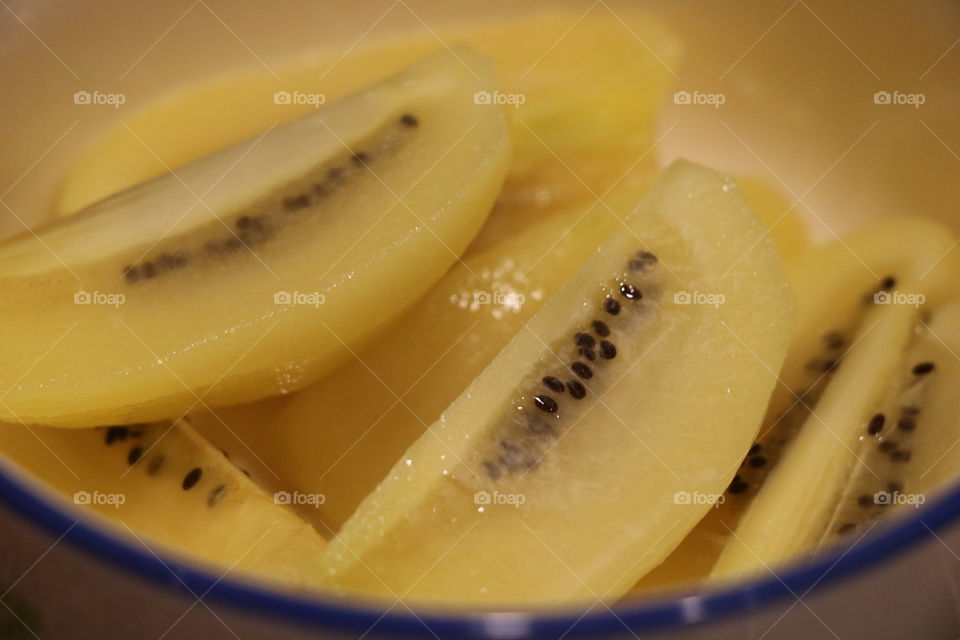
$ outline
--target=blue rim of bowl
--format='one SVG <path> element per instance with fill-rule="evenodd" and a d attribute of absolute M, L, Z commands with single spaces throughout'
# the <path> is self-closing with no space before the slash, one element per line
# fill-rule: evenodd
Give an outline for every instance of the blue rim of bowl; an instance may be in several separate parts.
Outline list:
<path fill-rule="evenodd" d="M 787 568 L 778 574 L 698 592 L 691 591 L 670 597 L 623 602 L 598 612 L 584 611 L 503 612 L 489 611 L 396 613 L 382 607 L 347 604 L 334 597 L 294 595 L 281 590 L 219 576 L 181 560 L 159 555 L 101 527 L 66 508 L 58 507 L 55 498 L 40 495 L 45 492 L 16 477 L 27 474 L 0 460 L 0 500 L 59 537 L 119 567 L 193 597 L 201 593 L 204 601 L 213 600 L 248 611 L 318 629 L 365 632 L 402 637 L 420 636 L 429 631 L 441 637 L 471 639 L 485 638 L 594 637 L 621 634 L 628 628 L 634 633 L 693 626 L 756 611 L 762 607 L 822 587 L 871 567 L 878 562 L 930 538 L 932 533 L 960 517 L 960 484 L 954 485 L 914 514 L 874 528 L 859 539 L 833 547 L 808 561 Z"/>

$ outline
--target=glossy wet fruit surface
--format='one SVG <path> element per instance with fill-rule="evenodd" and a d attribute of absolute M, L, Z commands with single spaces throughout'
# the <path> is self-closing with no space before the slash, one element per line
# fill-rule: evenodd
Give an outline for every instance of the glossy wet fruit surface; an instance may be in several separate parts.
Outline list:
<path fill-rule="evenodd" d="M 492 85 L 492 72 L 486 60 L 465 50 L 438 54 L 390 80 L 238 146 L 228 148 L 178 171 L 119 194 L 80 213 L 0 244 L 0 292 L 8 302 L 0 316 L 7 329 L 0 380 L 7 391 L 0 414 L 8 420 L 77 427 L 177 417 L 202 403 L 219 406 L 299 389 L 336 366 L 417 298 L 456 261 L 487 217 L 507 169 L 511 147 L 501 106 L 475 103 L 473 94 Z"/>
<path fill-rule="evenodd" d="M 495 360 L 416 442 L 354 514 L 325 553 L 333 584 L 347 590 L 408 592 L 410 598 L 444 602 L 536 603 L 618 596 L 673 548 L 711 505 L 681 497 L 717 494 L 729 481 L 742 450 L 755 436 L 791 332 L 792 300 L 771 241 L 761 238 L 763 229 L 729 179 L 697 166 L 676 164 L 647 199 L 528 323 Z M 630 501 L 644 506 L 635 512 L 622 509 Z M 546 377 L 565 382 L 560 392 Z M 603 341 L 614 347 L 601 357 Z"/>

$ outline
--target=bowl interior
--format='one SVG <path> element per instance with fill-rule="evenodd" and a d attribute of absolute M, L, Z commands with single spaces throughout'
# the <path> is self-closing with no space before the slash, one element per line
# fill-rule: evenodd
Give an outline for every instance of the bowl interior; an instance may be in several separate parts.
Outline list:
<path fill-rule="evenodd" d="M 49 218 L 65 170 L 105 128 L 162 93 L 227 72 L 261 65 L 268 68 L 311 57 L 311 51 L 338 51 L 398 32 L 431 30 L 456 22 L 502 19 L 512 14 L 568 7 L 574 17 L 590 11 L 619 13 L 636 6 L 659 17 L 678 34 L 686 49 L 684 62 L 671 70 L 677 91 L 723 94 L 719 107 L 676 104 L 668 96 L 659 123 L 661 161 L 683 156 L 730 172 L 760 176 L 782 190 L 790 203 L 808 219 L 814 236 L 825 239 L 878 216 L 921 214 L 942 220 L 960 231 L 960 217 L 954 205 L 960 195 L 960 182 L 954 179 L 960 159 L 960 122 L 953 108 L 960 94 L 960 47 L 955 48 L 960 8 L 946 0 L 928 2 L 847 0 L 704 2 L 532 2 L 521 5 L 503 0 L 449 4 L 438 1 L 342 3 L 289 0 L 279 8 L 271 2 L 129 3 L 116 0 L 92 0 L 77 6 L 45 0 L 22 0 L 8 4 L 20 19 L 0 19 L 0 78 L 5 90 L 0 136 L 4 141 L 0 175 L 0 235 L 8 235 Z M 125 93 L 129 97 L 123 108 L 78 108 L 71 99 L 77 90 Z M 922 104 L 886 104 L 883 93 L 922 95 Z M 8 478 L 38 510 L 46 504 L 12 474 Z M 921 533 L 906 523 L 882 547 Z M 950 495 L 940 506 L 942 519 L 954 517 L 958 498 Z M 57 506 L 42 515 L 55 520 Z"/>

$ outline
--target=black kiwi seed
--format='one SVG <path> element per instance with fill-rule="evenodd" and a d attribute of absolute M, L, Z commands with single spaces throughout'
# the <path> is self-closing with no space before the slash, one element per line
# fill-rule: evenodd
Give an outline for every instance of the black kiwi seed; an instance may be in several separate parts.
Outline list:
<path fill-rule="evenodd" d="M 608 359 L 612 359 L 616 357 L 617 351 L 615 345 L 608 341 L 604 340 L 600 342 L 599 349 L 599 354 L 601 358 Z"/>
<path fill-rule="evenodd" d="M 895 481 L 887 482 L 887 491 L 891 493 L 901 493 L 903 490 L 903 484 L 899 482 Z"/>
<path fill-rule="evenodd" d="M 920 376 L 925 375 L 933 371 L 935 367 L 934 363 L 930 362 L 923 362 L 914 366 L 912 371 L 914 375 Z"/>
<path fill-rule="evenodd" d="M 221 244 L 221 248 L 223 251 L 230 252 L 236 251 L 245 245 L 243 238 L 239 237 L 231 237 L 226 240 Z"/>
<path fill-rule="evenodd" d="M 852 523 L 844 523 L 837 528 L 837 533 L 842 534 L 846 533 L 854 529 L 855 525 Z"/>
<path fill-rule="evenodd" d="M 901 415 L 905 416 L 916 417 L 920 412 L 919 407 L 909 405 L 901 408 Z"/>
<path fill-rule="evenodd" d="M 619 287 L 620 293 L 626 298 L 632 300 L 638 300 L 642 298 L 642 293 L 635 287 L 627 283 L 621 283 Z"/>
<path fill-rule="evenodd" d="M 304 194 L 283 198 L 282 205 L 287 211 L 297 211 L 307 207 L 311 204 L 308 196 Z"/>
<path fill-rule="evenodd" d="M 591 349 L 585 348 L 579 348 L 579 354 L 586 359 L 590 361 L 595 361 L 597 357 L 595 352 Z"/>
<path fill-rule="evenodd" d="M 368 163 L 369 157 L 366 153 L 362 152 L 357 152 L 353 154 L 351 159 L 354 164 L 358 166 L 364 166 Z"/>
<path fill-rule="evenodd" d="M 154 278 L 157 274 L 156 268 L 153 263 L 148 261 L 144 263 L 141 267 L 141 274 L 143 278 L 150 279 Z"/>
<path fill-rule="evenodd" d="M 332 181 L 337 181 L 341 179 L 343 175 L 343 168 L 334 166 L 327 170 L 327 175 L 328 179 Z"/>
<path fill-rule="evenodd" d="M 549 396 L 545 395 L 538 395 L 534 397 L 534 402 L 537 408 L 548 413 L 555 413 L 558 408 L 557 402 Z"/>
<path fill-rule="evenodd" d="M 763 446 L 759 443 L 754 443 L 750 448 L 748 451 L 748 455 L 750 456 L 755 455 L 761 451 Z"/>
<path fill-rule="evenodd" d="M 128 460 L 129 465 L 133 465 L 137 463 L 142 457 L 143 451 L 142 447 L 138 446 L 134 446 L 129 452 L 127 460 Z"/>
<path fill-rule="evenodd" d="M 831 331 L 824 335 L 823 339 L 827 347 L 832 350 L 841 348 L 844 344 L 844 338 L 838 331 Z"/>
<path fill-rule="evenodd" d="M 890 452 L 896 449 L 898 443 L 888 440 L 879 443 L 878 450 L 882 452 Z"/>
<path fill-rule="evenodd" d="M 160 255 L 158 259 L 161 269 L 168 270 L 174 270 L 186 266 L 189 261 L 187 254 L 183 250 L 172 254 L 164 253 Z"/>
<path fill-rule="evenodd" d="M 527 425 L 527 429 L 532 433 L 539 436 L 546 435 L 555 435 L 555 431 L 552 426 L 539 420 L 530 420 Z"/>
<path fill-rule="evenodd" d="M 164 462 L 165 458 L 164 454 L 158 454 L 153 457 L 150 461 L 148 465 L 147 470 L 148 475 L 152 476 L 156 474 L 161 468 Z"/>
<path fill-rule="evenodd" d="M 897 423 L 897 428 L 903 431 L 913 431 L 916 427 L 916 421 L 913 417 L 904 416 L 899 419 Z"/>
<path fill-rule="evenodd" d="M 736 478 L 729 484 L 728 491 L 732 494 L 740 494 L 745 492 L 749 487 L 749 485 L 741 479 Z"/>
<path fill-rule="evenodd" d="M 405 114 L 401 116 L 400 121 L 402 124 L 408 127 L 416 127 L 419 123 L 417 118 L 411 114 Z"/>
<path fill-rule="evenodd" d="M 498 479 L 502 474 L 501 469 L 494 463 L 487 461 L 482 464 L 482 465 L 491 479 Z"/>
<path fill-rule="evenodd" d="M 896 286 L 896 280 L 893 276 L 888 276 L 881 281 L 880 290 L 889 290 Z"/>
<path fill-rule="evenodd" d="M 659 260 L 657 256 L 653 253 L 647 250 L 643 250 L 636 254 L 638 259 L 642 260 L 648 264 L 656 264 Z"/>
<path fill-rule="evenodd" d="M 555 392 L 560 393 L 564 392 L 564 385 L 562 381 L 555 377 L 551 376 L 547 376 L 542 379 L 543 383 L 550 389 Z"/>
<path fill-rule="evenodd" d="M 865 508 L 870 506 L 874 504 L 874 500 L 873 497 L 867 494 L 861 494 L 857 500 L 858 505 Z"/>
<path fill-rule="evenodd" d="M 885 417 L 883 413 L 878 413 L 871 418 L 868 424 L 867 430 L 868 434 L 873 435 L 879 434 L 885 425 Z"/>
<path fill-rule="evenodd" d="M 748 463 L 751 466 L 755 468 L 762 468 L 767 462 L 766 456 L 757 455 L 749 458 Z"/>
<path fill-rule="evenodd" d="M 593 330 L 599 337 L 606 337 L 610 335 L 610 330 L 607 324 L 599 320 L 593 320 L 592 325 Z"/>
<path fill-rule="evenodd" d="M 826 373 L 835 371 L 839 365 L 839 362 L 836 360 L 830 359 L 823 362 L 822 367 L 823 371 Z"/>
<path fill-rule="evenodd" d="M 243 215 L 239 217 L 235 222 L 236 229 L 243 230 L 250 228 L 252 220 L 250 216 Z"/>
<path fill-rule="evenodd" d="M 890 459 L 895 462 L 906 462 L 910 460 L 912 455 L 910 450 L 895 450 L 890 453 Z"/>
<path fill-rule="evenodd" d="M 207 503 L 209 507 L 213 507 L 225 497 L 226 493 L 226 484 L 220 484 L 212 489 L 207 498 Z"/>
<path fill-rule="evenodd" d="M 596 345 L 596 341 L 590 334 L 580 332 L 574 335 L 574 342 L 579 346 L 588 348 L 592 348 Z"/>
<path fill-rule="evenodd" d="M 195 486 L 202 476 L 202 469 L 198 467 L 195 467 L 188 472 L 184 477 L 182 483 L 182 488 L 185 490 L 189 490 Z"/>
<path fill-rule="evenodd" d="M 139 271 L 137 267 L 133 265 L 129 265 L 123 269 L 123 276 L 127 282 L 132 283 L 138 281 L 140 277 Z"/>
<path fill-rule="evenodd" d="M 604 309 L 608 314 L 613 315 L 617 315 L 620 313 L 621 307 L 620 303 L 616 300 L 612 298 L 606 298 L 604 305 Z"/>
<path fill-rule="evenodd" d="M 637 253 L 635 258 L 629 261 L 628 266 L 630 270 L 637 272 L 645 270 L 647 267 L 657 263 L 658 259 L 656 255 L 648 251 L 641 251 Z"/>
<path fill-rule="evenodd" d="M 583 384 L 576 380 L 572 380 L 567 382 L 567 387 L 569 391 L 571 396 L 576 399 L 581 399 L 585 397 L 586 393 L 586 389 Z"/>
<path fill-rule="evenodd" d="M 510 471 L 527 470 L 532 469 L 538 466 L 538 460 L 529 452 L 524 450 L 520 447 L 506 440 L 500 440 L 500 447 L 503 453 L 499 457 L 499 461 L 505 465 Z"/>
<path fill-rule="evenodd" d="M 571 365 L 571 369 L 580 379 L 588 379 L 592 378 L 593 374 L 592 369 L 587 365 L 579 361 L 575 362 Z"/>
<path fill-rule="evenodd" d="M 110 445 L 117 441 L 125 441 L 129 435 L 129 430 L 127 426 L 112 426 L 107 428 L 105 436 L 105 444 Z"/>

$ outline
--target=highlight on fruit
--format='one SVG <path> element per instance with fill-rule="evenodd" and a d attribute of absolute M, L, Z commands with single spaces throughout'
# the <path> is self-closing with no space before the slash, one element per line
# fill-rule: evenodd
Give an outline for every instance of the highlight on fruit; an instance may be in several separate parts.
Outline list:
<path fill-rule="evenodd" d="M 721 107 L 728 98 L 676 85 L 672 72 L 682 49 L 668 29 L 648 17 L 591 14 L 575 21 L 561 14 L 445 33 L 442 40 L 417 36 L 363 45 L 266 74 L 256 71 L 215 78 L 150 104 L 134 104 L 68 169 L 48 222 L 0 242 L 0 422 L 0 457 L 48 486 L 62 504 L 102 526 L 203 566 L 314 594 L 431 606 L 519 609 L 610 603 L 679 588 L 701 589 L 767 574 L 858 538 L 932 502 L 960 467 L 960 424 L 953 392 L 960 374 L 960 258 L 954 231 L 918 215 L 888 218 L 815 243 L 804 219 L 772 184 L 688 159 L 659 161 L 657 117 L 662 105 Z M 106 100 L 82 91 L 76 104 Z"/>

